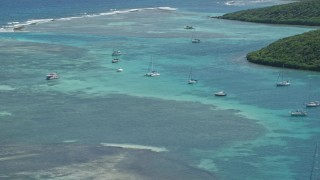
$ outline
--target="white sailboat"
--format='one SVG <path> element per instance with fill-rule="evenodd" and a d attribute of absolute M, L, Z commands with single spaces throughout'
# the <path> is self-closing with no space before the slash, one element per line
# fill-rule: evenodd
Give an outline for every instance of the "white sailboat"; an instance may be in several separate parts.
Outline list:
<path fill-rule="evenodd" d="M 199 39 L 195 37 L 195 33 L 193 31 L 192 40 L 191 42 L 194 43 L 200 43 L 200 39 Z"/>
<path fill-rule="evenodd" d="M 154 71 L 153 58 L 151 55 L 151 60 L 149 70 L 150 71 L 146 73 L 145 76 L 149 77 L 153 77 L 160 76 L 160 72 L 159 74 L 155 69 Z"/>
<path fill-rule="evenodd" d="M 309 92 L 308 98 L 310 101 L 305 103 L 306 107 L 309 108 L 316 107 L 320 106 L 320 102 L 315 100 L 310 100 L 311 98 L 310 99 L 310 94 Z M 312 89 L 311 84 L 310 82 L 309 87 L 310 91 Z"/>
<path fill-rule="evenodd" d="M 290 84 L 291 84 L 289 80 L 284 80 L 283 73 L 284 75 L 283 71 L 283 69 L 279 74 L 276 85 L 277 87 L 290 86 Z M 283 68 L 284 70 L 284 66 L 283 64 Z"/>
<path fill-rule="evenodd" d="M 192 67 L 189 74 L 188 84 L 196 84 L 197 82 L 197 80 L 195 79 L 193 79 L 192 74 Z"/>
<path fill-rule="evenodd" d="M 59 79 L 59 75 L 57 73 L 53 72 L 54 73 L 50 73 L 46 75 L 46 80 L 48 80 Z"/>
<path fill-rule="evenodd" d="M 118 56 L 122 55 L 121 51 L 117 50 L 113 50 L 112 55 L 113 56 Z"/>

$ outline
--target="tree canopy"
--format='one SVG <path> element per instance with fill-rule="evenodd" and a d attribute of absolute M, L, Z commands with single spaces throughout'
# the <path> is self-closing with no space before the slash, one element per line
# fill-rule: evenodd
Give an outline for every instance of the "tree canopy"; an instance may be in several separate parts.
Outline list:
<path fill-rule="evenodd" d="M 275 42 L 260 50 L 252 52 L 247 54 L 248 61 L 255 63 L 268 65 L 273 66 L 280 66 L 285 65 L 285 67 L 297 69 L 320 71 L 320 30 L 316 30 L 282 39 Z"/>
<path fill-rule="evenodd" d="M 243 21 L 263 23 L 280 24 L 298 25 L 319 26 L 320 24 L 320 0 L 308 0 L 286 4 L 254 9 L 245 10 L 232 13 L 225 14 L 217 18 Z"/>

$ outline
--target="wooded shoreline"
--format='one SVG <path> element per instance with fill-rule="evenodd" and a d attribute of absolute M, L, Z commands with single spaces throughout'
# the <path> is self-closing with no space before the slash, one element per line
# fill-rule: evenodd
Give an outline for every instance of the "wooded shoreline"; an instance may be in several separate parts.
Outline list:
<path fill-rule="evenodd" d="M 320 71 L 320 30 L 316 30 L 281 39 L 257 51 L 251 52 L 247 54 L 247 60 L 253 63 L 279 67 L 286 66 L 284 67 L 289 68 L 316 71 Z M 315 26 L 320 26 L 320 0 L 306 0 L 308 1 L 295 2 L 287 4 L 273 6 L 269 7 L 245 10 L 226 14 L 215 18 L 261 23 L 276 24 L 298 25 Z"/>

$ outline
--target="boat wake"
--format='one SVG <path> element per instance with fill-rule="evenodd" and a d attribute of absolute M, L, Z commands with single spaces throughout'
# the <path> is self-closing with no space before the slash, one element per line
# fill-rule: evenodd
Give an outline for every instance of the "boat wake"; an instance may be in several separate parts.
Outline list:
<path fill-rule="evenodd" d="M 151 10 L 173 11 L 174 11 L 178 10 L 176 8 L 166 7 L 153 7 L 149 8 L 145 8 L 127 9 L 123 10 L 111 9 L 107 12 L 92 14 L 83 13 L 77 16 L 65 17 L 53 19 L 54 18 L 42 19 L 38 19 L 30 20 L 23 22 L 8 22 L 6 26 L 0 27 L 0 32 L 8 32 L 23 31 L 26 26 L 34 25 L 38 24 L 51 22 L 54 21 L 69 21 L 75 19 L 84 18 L 88 18 L 102 16 L 114 15 L 119 14 L 123 14 Z"/>

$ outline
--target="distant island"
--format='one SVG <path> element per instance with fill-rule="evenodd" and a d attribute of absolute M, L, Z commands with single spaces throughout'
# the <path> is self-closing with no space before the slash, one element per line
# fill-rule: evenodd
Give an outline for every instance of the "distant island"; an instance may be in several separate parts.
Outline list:
<path fill-rule="evenodd" d="M 290 37 L 279 40 L 260 50 L 253 52 L 247 54 L 247 60 L 254 63 L 267 65 L 280 67 L 284 66 L 288 68 L 300 69 L 305 70 L 320 71 L 320 30 L 313 31 Z M 226 14 L 215 18 L 235 20 L 251 22 L 275 24 L 299 25 L 316 26 L 320 26 L 320 0 L 308 0 L 292 3 L 262 8 L 246 10 Z"/>
<path fill-rule="evenodd" d="M 304 1 L 295 2 L 287 4 L 277 5 L 269 7 L 254 9 L 245 10 L 232 13 L 228 13 L 218 17 L 218 18 L 225 19 L 244 21 L 251 22 L 264 23 L 277 24 L 300 25 L 316 26 L 320 26 L 320 0 L 306 0 Z"/>

